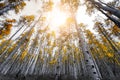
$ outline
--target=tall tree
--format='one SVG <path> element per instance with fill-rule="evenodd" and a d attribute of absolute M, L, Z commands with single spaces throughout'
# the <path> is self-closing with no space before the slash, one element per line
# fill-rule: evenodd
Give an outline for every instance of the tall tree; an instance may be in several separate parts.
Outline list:
<path fill-rule="evenodd" d="M 108 4 L 104 3 L 104 2 L 102 2 L 101 0 L 95 1 L 95 0 L 86 0 L 85 4 L 86 3 L 87 7 L 88 7 L 88 10 L 93 11 L 94 8 L 95 8 L 104 14 L 106 17 L 108 17 L 108 19 L 109 19 L 114 22 L 120 28 L 120 21 L 119 21 L 119 18 L 120 18 L 119 14 L 120 15 L 120 12 L 119 9 L 116 8 Z M 116 16 L 115 18 L 114 16 Z M 113 16 L 113 15 L 115 15 Z M 117 18 L 116 18 L 117 17 Z"/>
<path fill-rule="evenodd" d="M 86 42 L 85 39 L 82 28 L 80 28 L 84 25 L 80 25 L 80 27 L 78 27 L 77 22 L 75 18 L 75 13 L 77 9 L 79 4 L 78 1 L 78 0 L 69 1 L 63 0 L 65 4 L 66 2 L 70 8 L 69 7 L 70 11 L 70 12 L 74 22 L 72 23 L 76 26 L 74 26 L 76 29 L 78 34 L 79 40 L 79 47 L 82 51 L 84 56 L 85 63 L 86 65 L 85 66 L 88 71 L 89 69 L 88 73 L 89 79 L 93 80 L 92 79 L 98 80 L 96 79 L 100 80 L 101 76 L 100 75 L 99 69 L 95 68 L 98 66 L 94 64 L 96 63 L 93 61 L 93 60 L 90 52 Z M 92 67 L 93 66 L 95 67 Z"/>

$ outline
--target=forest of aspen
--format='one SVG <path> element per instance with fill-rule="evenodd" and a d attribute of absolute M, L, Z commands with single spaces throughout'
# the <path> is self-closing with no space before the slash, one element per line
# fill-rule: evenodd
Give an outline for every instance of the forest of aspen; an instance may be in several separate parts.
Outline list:
<path fill-rule="evenodd" d="M 120 80 L 120 0 L 0 0 L 0 80 Z"/>

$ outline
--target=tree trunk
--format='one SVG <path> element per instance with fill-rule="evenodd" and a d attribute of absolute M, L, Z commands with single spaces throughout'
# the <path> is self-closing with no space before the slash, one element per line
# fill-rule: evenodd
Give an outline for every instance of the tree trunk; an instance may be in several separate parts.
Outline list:
<path fill-rule="evenodd" d="M 20 2 L 16 2 L 10 3 L 4 7 L 2 8 L 4 9 L 0 9 L 0 15 L 2 15 L 6 12 L 13 9 L 14 7 L 20 4 L 21 4 L 22 1 L 18 1 Z"/>
<path fill-rule="evenodd" d="M 102 9 L 109 12 L 119 18 L 120 18 L 120 10 L 114 8 L 114 9 L 110 7 L 106 6 L 103 6 L 103 4 L 99 2 L 97 2 L 93 0 L 89 0 L 91 3 L 92 1 L 92 4 L 97 6 Z"/>
<path fill-rule="evenodd" d="M 79 44 L 79 46 L 81 49 L 83 53 L 85 61 L 86 67 L 88 71 L 88 75 L 90 79 L 91 80 L 100 80 L 101 78 L 99 74 L 100 73 L 99 70 L 96 69 L 97 64 L 96 66 L 93 60 L 90 52 L 87 46 L 87 42 L 86 44 L 84 36 L 82 30 L 83 29 L 79 29 L 76 22 L 75 18 L 74 17 L 75 22 L 75 26 L 78 33 L 79 41 L 80 46 Z M 79 34 L 79 32 L 80 32 L 80 33 Z M 99 72 L 99 73 L 98 74 L 98 72 Z"/>

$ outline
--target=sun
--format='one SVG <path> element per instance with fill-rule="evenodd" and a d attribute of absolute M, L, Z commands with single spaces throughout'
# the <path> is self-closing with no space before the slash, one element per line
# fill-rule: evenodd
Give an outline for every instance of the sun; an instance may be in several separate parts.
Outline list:
<path fill-rule="evenodd" d="M 50 11 L 47 15 L 47 19 L 49 23 L 49 27 L 51 31 L 53 31 L 57 32 L 58 31 L 60 26 L 65 24 L 68 17 L 68 16 L 67 12 L 60 10 L 61 9 L 57 6 L 54 6 L 52 10 L 53 11 Z"/>
<path fill-rule="evenodd" d="M 52 15 L 53 19 L 51 20 L 51 24 L 54 26 L 60 26 L 60 25 L 65 23 L 66 19 L 66 17 L 67 15 L 63 12 L 57 9 L 55 9 L 52 11 Z"/>

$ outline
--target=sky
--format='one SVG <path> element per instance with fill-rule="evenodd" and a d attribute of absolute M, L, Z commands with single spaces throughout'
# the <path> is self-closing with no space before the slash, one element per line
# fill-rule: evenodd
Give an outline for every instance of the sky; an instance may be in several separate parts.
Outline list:
<path fill-rule="evenodd" d="M 93 30 L 92 27 L 93 29 L 94 22 L 93 22 L 96 16 L 100 16 L 105 17 L 105 16 L 98 12 L 95 14 L 91 16 L 87 15 L 86 11 L 86 7 L 84 6 L 80 6 L 77 11 L 76 16 L 77 23 L 82 23 L 87 24 L 89 29 L 92 30 Z M 24 14 L 31 13 L 31 14 L 34 13 L 34 14 L 39 11 L 36 10 L 39 10 L 40 6 L 39 8 L 40 4 L 38 0 L 36 5 L 36 2 L 32 1 L 33 2 L 30 2 L 27 6 L 24 11 L 26 13 Z M 53 9 L 53 10 L 52 14 L 48 14 L 48 16 L 46 17 L 52 16 L 53 19 L 53 17 L 52 15 L 56 15 L 54 16 L 55 17 L 58 16 L 60 11 L 57 11 L 57 9 Z M 57 24 L 60 24 L 56 21 L 57 19 L 56 18 L 52 20 L 51 23 L 52 23 L 51 26 L 53 26 L 51 29 L 54 29 Z M 56 4 L 57 6 L 57 2 L 58 4 L 60 0 L 53 0 L 53 1 L 55 5 L 55 7 L 57 7 Z M 114 1 L 112 0 L 103 0 L 101 1 L 107 2 Z M 63 13 L 62 12 L 63 17 L 67 16 L 65 17 L 69 17 L 66 15 L 68 13 L 65 14 Z M 62 21 L 58 21 L 61 23 L 65 20 L 60 20 Z M 84 2 L 84 0 L 81 0 L 81 2 Z M 62 16 L 57 17 L 60 18 L 62 17 Z M 34 12 L 31 11 L 34 10 Z M 62 18 L 64 19 L 66 18 Z M 31 9 L 33 10 L 30 10 Z M 54 22 L 54 25 L 53 24 Z"/>
<path fill-rule="evenodd" d="M 16 14 L 12 11 L 9 11 L 9 15 L 7 15 L 8 18 L 12 18 L 19 19 L 20 16 L 25 15 L 36 15 L 37 18 L 40 14 L 41 4 L 39 0 L 37 0 L 37 3 L 36 0 L 32 0 L 29 2 L 27 2 L 27 4 L 24 9 L 19 13 L 21 14 Z M 48 21 L 50 22 L 51 30 L 56 30 L 57 32 L 58 28 L 55 26 L 58 25 L 59 25 L 65 22 L 64 20 L 66 20 L 68 16 L 66 15 L 68 14 L 60 11 L 55 7 L 57 7 L 57 3 L 61 0 L 53 0 L 55 5 L 54 4 L 54 8 L 52 12 L 50 14 L 49 12 L 47 16 L 49 20 Z M 98 12 L 92 16 L 87 15 L 86 12 L 86 7 L 84 6 L 80 6 L 77 11 L 76 16 L 77 23 L 82 23 L 86 24 L 88 29 L 93 30 L 93 28 L 94 22 L 93 22 L 96 16 L 102 16 L 104 17 L 104 15 L 102 15 L 102 14 Z M 106 2 L 113 1 L 111 0 L 103 0 Z M 13 29 L 11 33 L 15 33 L 14 32 L 16 28 Z M 58 23 L 58 19 L 59 17 L 59 21 Z"/>

